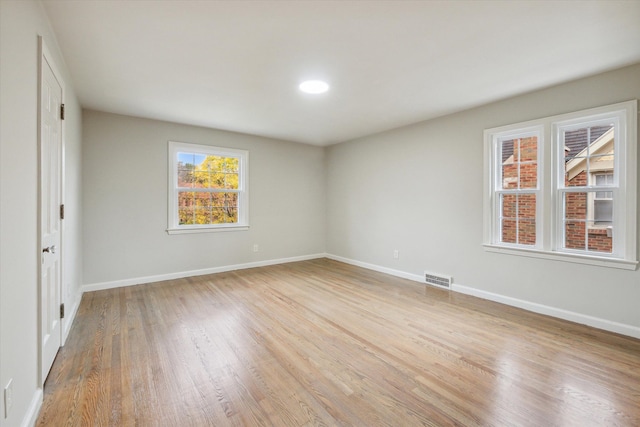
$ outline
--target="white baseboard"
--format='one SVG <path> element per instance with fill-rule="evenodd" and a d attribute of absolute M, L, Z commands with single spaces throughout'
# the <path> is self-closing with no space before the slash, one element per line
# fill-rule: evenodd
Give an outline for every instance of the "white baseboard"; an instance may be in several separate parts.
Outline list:
<path fill-rule="evenodd" d="M 310 255 L 268 260 L 248 263 L 172 273 L 84 285 L 81 290 L 82 293 L 87 292 L 161 281 L 230 271 L 321 258 L 327 258 L 352 265 L 406 279 L 425 284 L 423 276 L 330 254 L 324 253 Z M 600 329 L 640 339 L 640 327 L 629 325 L 549 306 L 494 293 L 475 288 L 454 283 L 451 288 L 452 291 L 461 293 L 524 309 L 530 311 L 594 327 Z M 74 318 L 78 307 L 74 304 L 73 313 Z"/>
<path fill-rule="evenodd" d="M 68 336 L 72 326 L 80 304 L 82 296 L 82 292 L 77 292 L 74 296 L 72 301 L 70 301 L 65 305 L 69 305 L 69 307 L 65 309 L 65 322 L 63 323 L 64 327 L 62 335 L 62 343 L 63 347 Z"/>
<path fill-rule="evenodd" d="M 43 389 L 38 387 L 29 405 L 27 412 L 24 417 L 21 423 L 21 427 L 31 427 L 35 426 L 43 401 Z"/>
<path fill-rule="evenodd" d="M 573 322 L 616 333 L 640 339 L 640 327 L 620 323 L 579 313 L 506 296 L 489 292 L 475 288 L 461 285 L 453 283 L 452 290 L 457 292 L 524 309 L 529 311 L 554 317 Z"/>
<path fill-rule="evenodd" d="M 326 258 L 371 270 L 410 280 L 419 282 L 424 283 L 424 277 L 418 275 L 405 272 L 380 266 L 351 259 L 331 254 L 326 254 Z"/>
<path fill-rule="evenodd" d="M 640 327 L 620 323 L 579 313 L 540 304 L 489 292 L 479 289 L 461 285 L 454 283 L 451 288 L 452 291 L 461 293 L 516 307 L 533 312 L 546 315 L 608 331 L 640 339 Z M 425 283 L 422 276 L 354 260 L 331 254 L 326 254 L 327 258 L 353 265 L 422 283 Z"/>
<path fill-rule="evenodd" d="M 268 260 L 239 264 L 195 270 L 171 273 L 142 277 L 89 284 L 85 284 L 81 289 L 81 293 L 115 288 L 155 282 L 218 273 L 244 269 L 308 260 L 327 257 L 324 253 L 315 254 L 285 258 Z"/>

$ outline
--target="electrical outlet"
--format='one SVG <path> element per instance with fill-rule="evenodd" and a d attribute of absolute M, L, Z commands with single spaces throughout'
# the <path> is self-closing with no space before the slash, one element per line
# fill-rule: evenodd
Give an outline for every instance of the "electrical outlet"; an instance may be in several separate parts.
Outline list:
<path fill-rule="evenodd" d="M 398 251 L 397 249 L 393 251 L 393 258 L 395 259 L 399 259 L 399 249 Z"/>
<path fill-rule="evenodd" d="M 258 252 L 259 250 L 259 246 L 258 244 L 254 244 L 253 247 L 253 252 Z"/>
<path fill-rule="evenodd" d="M 13 405 L 13 388 L 12 379 L 10 379 L 4 389 L 4 401 L 5 413 L 3 417 L 8 418 L 11 409 Z"/>

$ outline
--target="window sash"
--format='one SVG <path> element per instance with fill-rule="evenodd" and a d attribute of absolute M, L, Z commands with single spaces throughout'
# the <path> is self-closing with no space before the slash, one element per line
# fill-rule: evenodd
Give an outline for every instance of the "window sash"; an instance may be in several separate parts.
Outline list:
<path fill-rule="evenodd" d="M 541 165 L 543 141 L 543 135 L 541 126 L 535 126 L 515 129 L 493 135 L 491 145 L 492 166 L 491 173 L 492 206 L 491 241 L 495 244 L 507 246 L 530 248 L 540 248 L 541 236 L 541 220 L 540 191 L 542 184 L 542 174 Z M 520 244 L 520 224 L 517 218 L 514 225 L 516 242 L 505 241 L 503 207 L 501 202 L 505 195 L 535 195 L 536 212 L 534 220 L 535 233 L 535 244 Z M 503 150 L 505 142 L 527 139 L 536 138 L 536 152 L 534 161 L 527 160 L 522 161 L 520 152 L 512 154 L 513 162 L 508 164 L 515 164 L 516 176 L 516 188 L 505 188 L 504 167 L 507 159 L 503 160 L 504 155 Z M 536 164 L 535 186 L 522 186 L 522 166 Z"/>

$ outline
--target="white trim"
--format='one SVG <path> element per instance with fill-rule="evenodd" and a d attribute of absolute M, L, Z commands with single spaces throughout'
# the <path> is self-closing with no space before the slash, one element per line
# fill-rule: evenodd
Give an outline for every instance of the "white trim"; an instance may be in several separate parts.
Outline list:
<path fill-rule="evenodd" d="M 452 283 L 450 291 L 461 293 L 523 309 L 529 311 L 589 326 L 606 331 L 612 332 L 640 339 L 640 327 L 625 324 L 553 307 L 515 298 L 493 293 L 475 288 Z M 425 282 L 422 276 L 354 260 L 331 254 L 326 254 L 327 258 L 375 271 L 419 282 L 427 286 L 431 286 Z M 439 287 L 437 289 L 446 289 Z"/>
<path fill-rule="evenodd" d="M 453 291 L 492 301 L 523 309 L 529 311 L 585 325 L 599 329 L 624 335 L 640 339 L 640 327 L 633 326 L 566 310 L 498 294 L 458 284 L 452 284 Z"/>
<path fill-rule="evenodd" d="M 245 231 L 249 230 L 249 225 L 222 224 L 213 228 L 210 226 L 197 227 L 187 228 L 172 228 L 165 230 L 169 234 L 189 234 L 198 233 L 217 232 L 240 231 Z"/>
<path fill-rule="evenodd" d="M 62 340 L 61 344 L 64 346 L 68 337 L 79 307 L 83 293 L 79 292 L 74 295 L 73 301 L 70 302 L 69 307 L 67 307 L 67 303 L 65 301 L 65 322 L 63 325 L 64 327 L 62 333 Z"/>
<path fill-rule="evenodd" d="M 406 279 L 418 282 L 425 284 L 424 276 L 413 274 L 398 270 L 388 268 L 347 258 L 331 254 L 326 254 L 326 258 L 337 261 L 356 266 L 375 271 Z"/>
<path fill-rule="evenodd" d="M 616 268 L 628 270 L 636 270 L 639 261 L 633 261 L 603 256 L 599 257 L 594 255 L 586 255 L 583 253 L 559 252 L 551 252 L 540 250 L 531 249 L 506 247 L 501 245 L 483 244 L 484 249 L 488 252 L 498 253 L 529 257 L 582 264 L 604 267 Z"/>
<path fill-rule="evenodd" d="M 23 419 L 19 426 L 24 427 L 32 427 L 36 425 L 37 419 L 39 415 L 40 410 L 43 403 L 43 388 L 38 387 L 35 392 L 33 396 Z"/>
<path fill-rule="evenodd" d="M 239 270 L 280 264 L 322 258 L 327 256 L 323 253 L 260 261 L 195 270 L 140 277 L 128 279 L 88 284 L 83 285 L 81 289 L 82 293 L 93 291 L 109 289 L 135 285 L 176 279 Z"/>

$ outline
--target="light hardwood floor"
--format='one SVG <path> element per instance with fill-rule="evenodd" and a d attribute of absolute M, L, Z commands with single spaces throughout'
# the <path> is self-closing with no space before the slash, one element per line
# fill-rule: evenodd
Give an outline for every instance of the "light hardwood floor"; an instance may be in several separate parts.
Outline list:
<path fill-rule="evenodd" d="M 84 296 L 67 343 L 60 351 L 45 386 L 45 395 L 38 426 L 419 426 L 475 425 L 516 426 L 640 426 L 640 341 L 324 259 L 315 260 L 88 293 Z"/>

